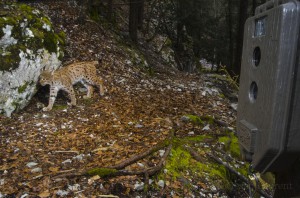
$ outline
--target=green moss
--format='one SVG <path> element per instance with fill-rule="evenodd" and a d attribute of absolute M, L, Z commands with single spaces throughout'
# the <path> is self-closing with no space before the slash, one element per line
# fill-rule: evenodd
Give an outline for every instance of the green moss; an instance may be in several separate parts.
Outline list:
<path fill-rule="evenodd" d="M 67 108 L 67 105 L 54 105 L 53 108 L 53 110 L 63 110 Z"/>
<path fill-rule="evenodd" d="M 201 116 L 201 119 L 207 122 L 212 125 L 213 123 L 214 125 L 215 120 L 216 119 L 211 116 L 207 115 L 205 116 Z"/>
<path fill-rule="evenodd" d="M 231 181 L 228 173 L 225 167 L 210 161 L 202 163 L 194 160 L 190 153 L 181 146 L 179 146 L 172 149 L 171 154 L 166 163 L 165 168 L 167 171 L 166 175 L 162 173 L 159 175 L 159 179 L 172 178 L 173 181 L 179 179 L 183 177 L 189 177 L 198 178 L 199 180 L 204 179 L 209 179 L 211 183 L 222 189 L 227 190 L 231 189 Z M 188 170 L 188 176 L 186 174 Z"/>
<path fill-rule="evenodd" d="M 231 132 L 226 136 L 220 137 L 218 140 L 218 142 L 221 142 L 225 144 L 225 150 L 230 153 L 233 157 L 240 159 L 241 159 L 240 147 L 239 145 L 238 138 L 234 135 L 235 134 Z"/>
<path fill-rule="evenodd" d="M 208 135 L 197 135 L 199 136 L 187 137 L 185 139 L 186 141 L 201 142 L 206 141 L 204 140 L 212 139 L 212 137 Z"/>
<path fill-rule="evenodd" d="M 20 11 L 21 10 L 25 12 L 30 12 L 31 13 L 33 9 L 33 8 L 25 4 L 19 4 Z"/>
<path fill-rule="evenodd" d="M 219 96 L 221 98 L 225 99 L 226 98 L 224 94 L 220 93 Z"/>
<path fill-rule="evenodd" d="M 0 56 L 0 71 L 4 71 L 13 70 L 17 68 L 21 59 L 20 59 L 19 55 L 20 51 L 19 47 L 15 45 L 10 45 L 12 46 L 7 47 L 5 53 L 1 53 Z"/>
<path fill-rule="evenodd" d="M 26 83 L 19 87 L 18 88 L 18 93 L 23 93 L 25 91 L 29 84 L 27 81 Z"/>
<path fill-rule="evenodd" d="M 93 169 L 92 169 L 88 171 L 87 170 L 87 175 L 92 176 L 99 175 L 97 176 L 103 177 L 112 176 L 116 174 L 117 172 L 117 170 L 116 169 L 102 168 L 95 168 Z"/>
<path fill-rule="evenodd" d="M 192 124 L 199 125 L 204 125 L 204 123 L 200 117 L 195 115 L 185 115 L 185 117 L 187 117 Z"/>
<path fill-rule="evenodd" d="M 171 154 L 168 160 L 167 161 L 165 168 L 168 170 L 168 174 L 173 177 L 174 180 L 182 175 L 182 171 L 186 170 L 192 167 L 194 163 L 190 163 L 191 159 L 191 157 L 190 153 L 183 149 L 181 149 L 183 148 L 179 146 L 172 149 Z"/>

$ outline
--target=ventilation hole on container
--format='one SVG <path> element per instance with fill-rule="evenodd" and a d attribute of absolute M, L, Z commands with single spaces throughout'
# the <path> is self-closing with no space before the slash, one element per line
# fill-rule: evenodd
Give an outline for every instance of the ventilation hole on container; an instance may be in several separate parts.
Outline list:
<path fill-rule="evenodd" d="M 259 65 L 261 58 L 261 51 L 259 47 L 257 47 L 254 49 L 253 56 L 253 61 L 255 66 L 257 67 Z"/>
<path fill-rule="evenodd" d="M 250 88 L 249 97 L 251 102 L 255 102 L 257 98 L 258 91 L 258 87 L 256 83 L 257 82 L 252 82 L 250 86 Z"/>

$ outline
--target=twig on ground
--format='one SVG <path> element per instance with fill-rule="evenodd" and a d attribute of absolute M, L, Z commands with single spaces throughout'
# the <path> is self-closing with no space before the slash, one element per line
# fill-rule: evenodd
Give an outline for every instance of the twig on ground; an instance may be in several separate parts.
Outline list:
<path fill-rule="evenodd" d="M 138 161 L 155 152 L 165 147 L 166 145 L 163 143 L 158 143 L 158 144 L 144 152 L 145 153 L 138 154 L 120 163 L 113 166 L 107 167 L 111 169 L 115 169 L 119 170 L 125 168 L 125 167 L 130 165 Z"/>
<path fill-rule="evenodd" d="M 202 158 L 204 157 L 202 157 L 195 151 L 190 147 L 186 145 L 183 147 L 191 154 L 193 158 L 202 163 L 204 163 L 205 160 Z"/>
<path fill-rule="evenodd" d="M 53 153 L 72 153 L 79 154 L 79 152 L 77 151 L 73 151 L 69 150 L 71 151 L 53 151 Z"/>

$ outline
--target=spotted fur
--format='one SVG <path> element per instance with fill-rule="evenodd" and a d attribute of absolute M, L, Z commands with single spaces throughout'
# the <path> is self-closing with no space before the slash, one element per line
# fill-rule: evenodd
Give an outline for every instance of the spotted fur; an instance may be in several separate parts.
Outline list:
<path fill-rule="evenodd" d="M 87 89 L 87 93 L 86 98 L 91 98 L 94 90 L 93 86 L 98 88 L 101 96 L 105 95 L 104 94 L 104 90 L 103 83 L 102 79 L 97 76 L 96 71 L 95 65 L 99 63 L 96 61 L 87 61 L 83 62 L 76 62 L 61 68 L 53 72 L 53 73 L 45 71 L 40 75 L 39 81 L 42 86 L 49 84 L 50 86 L 50 95 L 49 102 L 48 106 L 43 108 L 43 111 L 50 111 L 52 108 L 57 96 L 58 91 L 61 90 L 65 91 L 69 94 L 71 101 L 71 105 L 76 105 L 76 100 L 75 93 L 73 87 L 77 82 L 81 82 Z"/>

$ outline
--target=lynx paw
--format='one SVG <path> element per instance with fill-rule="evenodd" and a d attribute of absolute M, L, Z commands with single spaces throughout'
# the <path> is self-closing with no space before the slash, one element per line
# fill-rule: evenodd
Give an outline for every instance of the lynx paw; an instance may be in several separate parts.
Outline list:
<path fill-rule="evenodd" d="M 87 95 L 82 97 L 85 99 L 90 99 L 92 97 L 88 95 Z"/>
<path fill-rule="evenodd" d="M 67 105 L 72 106 L 76 106 L 76 103 L 71 103 L 67 102 Z"/>
<path fill-rule="evenodd" d="M 51 109 L 52 108 L 45 107 L 41 110 L 46 111 L 50 111 Z"/>

